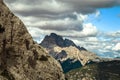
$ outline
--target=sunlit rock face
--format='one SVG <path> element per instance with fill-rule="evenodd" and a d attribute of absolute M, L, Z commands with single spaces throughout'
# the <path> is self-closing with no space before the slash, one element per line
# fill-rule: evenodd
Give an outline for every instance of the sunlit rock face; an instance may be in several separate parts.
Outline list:
<path fill-rule="evenodd" d="M 4 1 L 0 0 L 0 80 L 64 80 L 64 76 L 60 65 L 57 61 L 47 54 L 41 46 L 35 43 L 32 38 L 30 34 L 28 32 L 22 21 L 11 12 L 8 8 L 3 2 Z"/>

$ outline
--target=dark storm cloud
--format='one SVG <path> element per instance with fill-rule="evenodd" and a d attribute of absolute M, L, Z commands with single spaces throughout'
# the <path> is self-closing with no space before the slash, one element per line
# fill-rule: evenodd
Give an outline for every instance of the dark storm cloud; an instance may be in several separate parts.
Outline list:
<path fill-rule="evenodd" d="M 51 16 L 55 15 L 53 16 L 56 16 L 60 14 L 56 12 L 52 12 L 45 10 L 40 10 L 36 8 L 35 9 L 25 10 L 15 10 L 14 12 L 20 15 L 25 16 L 31 16 L 31 15 L 35 17 L 45 16 L 43 17 L 45 17 L 49 15 Z"/>
<path fill-rule="evenodd" d="M 50 30 L 63 31 L 82 31 L 83 30 L 83 26 L 81 22 L 82 21 L 80 21 L 73 19 L 69 18 L 65 18 L 65 19 L 54 20 L 48 21 L 50 20 L 42 21 L 41 22 L 41 23 L 36 24 L 36 26 L 39 25 L 38 27 L 43 30 Z"/>
<path fill-rule="evenodd" d="M 33 9 L 33 11 L 37 11 L 36 14 L 37 12 L 41 14 L 47 14 L 50 13 L 55 14 L 53 13 L 57 14 L 55 13 L 61 14 L 68 13 L 72 12 L 71 13 L 75 11 L 79 13 L 81 13 L 85 14 L 95 12 L 97 8 L 103 8 L 115 6 L 120 4 L 120 1 L 118 0 L 33 0 L 35 1 L 31 0 L 4 0 L 7 2 L 12 4 L 15 3 L 16 5 L 20 3 L 24 4 L 25 5 L 30 5 L 32 6 L 28 8 L 31 8 L 31 12 Z M 24 8 L 23 11 L 25 12 Z M 27 10 L 26 13 L 27 15 Z M 58 7 L 59 5 L 59 9 Z M 38 7 L 35 7 L 36 6 Z M 39 9 L 36 9 L 37 8 Z M 54 9 L 56 10 L 53 10 Z M 19 11 L 18 12 L 19 14 Z M 40 12 L 41 10 L 41 13 Z"/>
<path fill-rule="evenodd" d="M 64 25 L 59 26 L 58 24 L 57 28 L 55 24 L 55 26 L 51 25 L 53 26 L 44 26 L 39 28 L 45 30 L 51 30 L 62 31 L 73 30 L 80 31 L 84 28 L 78 26 L 74 27 L 74 26 L 69 27 L 71 26 L 67 27 Z"/>
<path fill-rule="evenodd" d="M 109 7 L 116 6 L 120 4 L 120 0 L 5 0 L 10 8 L 16 14 L 20 15 L 25 23 L 27 25 L 31 27 L 38 27 L 39 29 L 46 30 L 66 31 L 72 32 L 74 29 L 74 35 L 72 34 L 68 36 L 70 36 L 75 37 L 73 36 L 78 36 L 79 33 L 82 36 L 88 37 L 89 36 L 96 36 L 97 34 L 96 29 L 94 29 L 93 25 L 87 25 L 92 27 L 91 28 L 83 26 L 83 23 L 85 19 L 85 15 L 96 12 L 97 9 L 100 8 L 104 8 Z M 113 35 L 112 35 L 113 37 L 115 36 Z M 93 29 L 92 31 L 90 30 Z M 107 36 L 109 36 L 108 34 Z M 74 14 L 75 13 L 77 14 Z M 118 34 L 117 35 L 118 37 Z"/>

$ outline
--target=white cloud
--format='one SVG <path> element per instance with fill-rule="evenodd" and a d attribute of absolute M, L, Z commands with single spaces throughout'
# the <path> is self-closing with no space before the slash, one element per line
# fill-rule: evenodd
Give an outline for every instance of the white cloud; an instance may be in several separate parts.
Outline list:
<path fill-rule="evenodd" d="M 38 28 L 28 27 L 27 28 L 28 30 L 34 38 L 40 37 L 40 33 L 41 35 L 43 31 Z"/>
<path fill-rule="evenodd" d="M 114 48 L 113 46 L 113 50 L 118 51 L 120 51 L 120 43 L 117 43 L 115 46 Z"/>
<path fill-rule="evenodd" d="M 116 31 L 114 32 L 110 32 L 105 34 L 106 37 L 116 38 L 120 38 L 120 31 Z"/>
<path fill-rule="evenodd" d="M 97 10 L 95 14 L 95 17 L 98 17 L 100 15 L 100 11 Z"/>
<path fill-rule="evenodd" d="M 96 25 L 95 27 L 92 23 L 85 23 L 87 24 L 83 24 L 84 29 L 83 30 L 82 32 L 81 30 L 81 34 L 84 34 L 86 36 L 92 36 L 90 35 L 96 36 L 98 32 L 97 27 L 96 29 Z"/>
<path fill-rule="evenodd" d="M 87 18 L 88 17 L 87 14 L 94 13 L 96 13 L 95 16 L 99 16 L 100 14 L 100 12 L 96 9 L 106 7 L 111 7 L 117 5 L 118 5 L 118 0 L 97 0 L 99 1 L 93 0 L 89 0 L 91 1 L 85 0 L 50 0 L 39 0 L 35 1 L 29 0 L 5 0 L 5 1 L 13 12 L 17 15 L 24 21 L 26 26 L 29 27 L 36 27 L 42 30 L 44 30 L 48 31 L 48 33 L 52 31 L 62 34 L 63 36 L 80 37 L 92 37 L 97 35 L 98 34 L 98 30 L 96 28 L 92 23 L 88 23 L 84 24 L 84 22 Z M 64 34 L 60 32 L 65 32 L 65 34 Z M 44 31 L 43 33 L 45 33 Z"/>
<path fill-rule="evenodd" d="M 112 49 L 112 46 L 108 45 L 106 47 L 105 45 L 105 49 L 109 50 Z"/>
<path fill-rule="evenodd" d="M 89 22 L 88 23 L 84 23 L 87 18 L 88 18 L 88 14 L 94 13 L 94 18 L 99 16 L 101 14 L 100 11 L 96 10 L 99 8 L 103 8 L 115 6 L 120 4 L 120 0 L 33 0 L 4 0 L 12 11 L 18 16 L 20 17 L 27 27 L 28 30 L 36 41 L 41 41 L 44 36 L 49 34 L 52 32 L 56 33 L 65 37 L 69 37 L 71 39 L 76 43 L 92 51 L 96 50 L 100 53 L 104 52 L 105 53 L 109 51 L 113 52 L 112 47 L 115 51 L 116 50 L 120 49 L 117 47 L 120 45 L 117 45 L 113 48 L 114 45 L 118 43 L 119 43 L 120 39 L 119 40 L 120 35 L 120 31 L 108 33 L 100 34 L 99 39 L 98 36 L 99 32 L 96 26 L 93 24 Z M 117 52 L 113 53 L 113 54 L 118 55 L 118 53 Z M 100 39 L 101 34 L 103 39 Z M 107 56 L 109 55 L 104 55 Z M 112 56 L 114 55 L 110 55 Z"/>

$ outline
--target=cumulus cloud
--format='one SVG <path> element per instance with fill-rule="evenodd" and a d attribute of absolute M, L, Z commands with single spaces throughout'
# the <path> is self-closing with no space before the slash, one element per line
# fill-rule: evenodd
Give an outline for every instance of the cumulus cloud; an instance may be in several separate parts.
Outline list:
<path fill-rule="evenodd" d="M 60 31 L 68 31 L 69 35 L 74 36 L 74 37 L 80 35 L 80 37 L 95 36 L 96 36 L 97 32 L 95 31 L 97 31 L 94 25 L 89 23 L 85 24 L 83 23 L 87 17 L 87 14 L 93 13 L 97 13 L 95 15 L 96 17 L 100 15 L 100 13 L 97 9 L 99 8 L 110 7 L 117 5 L 119 5 L 119 0 L 84 0 L 49 0 L 39 0 L 35 1 L 29 0 L 5 0 L 5 1 L 13 12 L 17 15 L 24 21 L 26 26 L 29 27 L 36 27 L 42 30 L 47 30 L 49 32 L 54 30 L 55 32 L 60 33 Z M 68 36 L 67 34 L 66 36 Z"/>
<path fill-rule="evenodd" d="M 113 46 L 113 50 L 118 51 L 120 51 L 120 43 L 117 43 L 115 46 L 114 48 Z"/>
<path fill-rule="evenodd" d="M 46 21 L 41 21 L 39 22 L 39 26 L 37 26 L 41 29 L 48 30 L 52 30 L 63 31 L 66 30 L 64 31 L 68 30 L 72 30 L 81 31 L 83 28 L 81 22 L 82 21 L 77 20 L 73 20 L 69 18 L 66 18 L 62 20 L 58 20 Z"/>
<path fill-rule="evenodd" d="M 116 32 L 105 33 L 107 34 L 104 36 L 108 37 L 115 38 L 120 38 L 120 31 L 116 31 Z"/>
<path fill-rule="evenodd" d="M 56 31 L 55 27 L 54 29 L 47 29 L 49 30 L 46 29 L 47 32 L 53 32 L 58 33 L 58 34 L 63 36 L 66 37 L 78 38 L 87 37 L 96 37 L 98 33 L 98 31 L 96 27 L 97 26 L 95 26 L 90 23 L 86 23 L 88 24 L 83 24 L 82 28 L 84 29 L 79 30 L 81 29 L 77 26 L 75 31 L 75 26 L 74 29 L 69 29 L 71 28 L 73 27 L 68 27 L 70 28 L 68 29 L 63 28 L 66 30 Z M 73 24 L 69 25 L 71 26 Z M 62 28 L 61 26 L 60 29 Z"/>
<path fill-rule="evenodd" d="M 82 46 L 89 50 L 90 51 L 94 52 L 98 55 L 102 57 L 107 57 L 111 58 L 120 57 L 120 53 L 119 55 L 120 49 L 119 51 L 120 46 L 117 44 L 120 43 L 120 40 L 116 39 L 116 38 L 112 40 L 109 40 L 110 37 L 106 37 L 109 39 L 101 39 L 101 37 L 84 37 L 82 38 L 69 38 L 72 40 L 77 44 L 80 46 Z M 102 38 L 104 38 L 103 36 Z"/>
<path fill-rule="evenodd" d="M 88 14 L 94 13 L 95 15 L 95 17 L 99 17 L 100 13 L 101 15 L 100 11 L 96 10 L 99 8 L 108 8 L 114 6 L 120 5 L 120 0 L 33 0 L 4 0 L 12 11 L 18 16 L 20 17 L 27 27 L 28 30 L 36 41 L 41 40 L 42 40 L 44 36 L 49 34 L 52 32 L 56 33 L 63 36 L 71 39 L 76 43 L 81 46 L 85 47 L 89 50 L 93 51 L 94 50 L 98 50 L 94 52 L 99 52 L 99 54 L 104 55 L 101 53 L 106 53 L 107 55 L 109 51 L 113 52 L 113 49 L 118 49 L 115 44 L 119 43 L 120 41 L 119 36 L 120 38 L 120 31 L 107 33 L 102 33 L 102 40 L 100 36 L 98 39 L 99 34 L 101 35 L 95 25 L 89 22 L 87 23 L 85 23 L 85 19 L 86 21 L 88 17 Z M 117 55 L 118 53 L 116 52 L 113 54 Z M 112 47 L 115 46 L 114 48 Z M 106 40 L 103 40 L 104 39 Z"/>
<path fill-rule="evenodd" d="M 95 17 L 98 17 L 100 15 L 100 11 L 97 10 L 95 14 Z"/>

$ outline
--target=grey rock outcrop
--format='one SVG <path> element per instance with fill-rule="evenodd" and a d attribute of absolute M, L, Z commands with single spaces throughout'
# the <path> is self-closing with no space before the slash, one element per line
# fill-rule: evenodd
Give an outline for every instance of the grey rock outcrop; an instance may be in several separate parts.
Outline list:
<path fill-rule="evenodd" d="M 43 48 L 41 46 L 34 42 L 31 36 L 28 32 L 25 26 L 22 21 L 11 12 L 6 6 L 2 0 L 0 0 L 0 80 L 64 80 L 64 76 L 60 65 L 57 61 L 47 54 Z"/>

